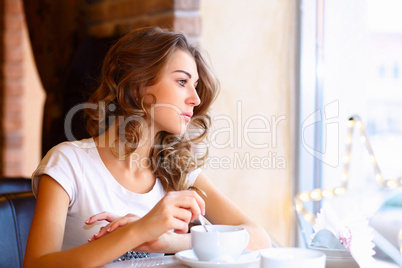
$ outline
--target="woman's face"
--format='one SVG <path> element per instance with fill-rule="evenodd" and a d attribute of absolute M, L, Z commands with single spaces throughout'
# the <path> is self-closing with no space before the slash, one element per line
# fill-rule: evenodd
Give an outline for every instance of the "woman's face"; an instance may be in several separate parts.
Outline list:
<path fill-rule="evenodd" d="M 173 55 L 167 67 L 166 71 L 162 76 L 161 80 L 156 84 L 145 89 L 145 94 L 153 94 L 156 98 L 156 103 L 151 105 L 148 109 L 151 121 L 151 130 L 155 134 L 160 131 L 165 131 L 174 134 L 184 134 L 193 114 L 194 107 L 200 104 L 200 99 L 197 93 L 196 89 L 198 81 L 198 75 L 196 63 L 192 55 L 187 52 L 178 49 Z M 144 102 L 147 103 L 149 97 L 146 97 Z"/>

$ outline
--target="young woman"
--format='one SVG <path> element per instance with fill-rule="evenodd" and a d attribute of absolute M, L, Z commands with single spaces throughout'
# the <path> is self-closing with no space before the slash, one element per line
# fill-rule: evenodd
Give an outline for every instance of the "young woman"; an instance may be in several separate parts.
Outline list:
<path fill-rule="evenodd" d="M 148 253 L 174 253 L 191 247 L 188 224 L 203 215 L 214 224 L 243 225 L 250 234 L 249 250 L 270 247 L 270 242 L 266 232 L 249 218 L 235 205 L 217 190 L 199 168 L 206 156 L 195 158 L 193 150 L 196 144 L 204 139 L 210 124 L 208 110 L 217 93 L 217 82 L 198 49 L 188 44 L 183 35 L 156 28 L 143 28 L 132 31 L 120 39 L 109 51 L 103 65 L 101 83 L 86 105 L 86 111 L 89 116 L 87 128 L 93 138 L 72 142 L 65 142 L 52 148 L 43 159 L 33 175 L 33 190 L 37 197 L 37 204 L 29 236 L 24 263 L 24 267 L 93 267 L 105 264 L 128 252 L 133 256 Z M 189 134 L 185 132 L 189 127 L 196 130 Z M 111 222 L 107 226 L 103 220 Z"/>

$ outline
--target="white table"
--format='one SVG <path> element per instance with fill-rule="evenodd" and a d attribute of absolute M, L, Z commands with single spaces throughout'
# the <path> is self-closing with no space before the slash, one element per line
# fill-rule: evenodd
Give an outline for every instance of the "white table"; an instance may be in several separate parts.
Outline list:
<path fill-rule="evenodd" d="M 102 267 L 107 268 L 111 268 L 132 267 L 154 267 L 152 266 L 159 267 L 177 267 L 181 268 L 183 267 L 187 268 L 188 266 L 184 265 L 173 256 L 162 256 L 160 257 L 155 257 L 139 259 L 130 260 L 119 262 L 111 263 L 104 266 Z"/>
<path fill-rule="evenodd" d="M 159 257 L 154 257 L 141 259 L 137 259 L 119 262 L 108 264 L 102 267 L 106 268 L 112 268 L 135 267 L 169 267 L 186 268 L 190 267 L 183 264 L 173 256 L 163 256 Z M 260 268 L 260 263 L 256 263 L 255 265 L 248 265 L 247 268 Z"/>
<path fill-rule="evenodd" d="M 105 268 L 114 268 L 135 267 L 171 267 L 184 268 L 188 268 L 188 266 L 184 265 L 173 256 L 162 256 L 160 257 L 156 257 L 140 259 L 131 260 L 113 263 L 108 264 L 102 267 Z M 390 263 L 378 260 L 369 268 L 398 268 L 399 266 L 395 264 Z M 258 263 L 254 265 L 247 266 L 247 268 L 259 268 L 261 263 Z"/>

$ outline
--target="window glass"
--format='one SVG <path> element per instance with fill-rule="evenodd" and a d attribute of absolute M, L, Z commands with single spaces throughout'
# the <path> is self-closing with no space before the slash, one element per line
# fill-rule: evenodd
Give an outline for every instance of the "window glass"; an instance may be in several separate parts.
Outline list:
<path fill-rule="evenodd" d="M 402 0 L 323 0 L 313 1 L 305 0 L 301 2 L 300 55 L 300 141 L 299 164 L 299 191 L 310 191 L 315 188 L 329 189 L 340 186 L 343 179 L 348 179 L 348 195 L 361 196 L 355 200 L 367 203 L 363 207 L 367 216 L 372 217 L 386 199 L 401 191 L 402 162 L 402 15 Z M 372 148 L 383 179 L 397 179 L 394 191 L 382 189 L 377 182 L 379 173 L 374 167 L 372 158 L 367 149 L 368 141 Z M 345 148 L 349 139 L 348 118 L 361 118 L 367 138 L 361 138 L 362 131 L 355 126 L 351 141 L 353 145 L 349 156 Z M 317 214 L 320 203 L 316 201 L 319 205 L 305 204 L 308 209 Z M 349 173 L 344 173 L 345 164 L 349 164 Z M 320 11 L 324 20 L 320 23 Z"/>

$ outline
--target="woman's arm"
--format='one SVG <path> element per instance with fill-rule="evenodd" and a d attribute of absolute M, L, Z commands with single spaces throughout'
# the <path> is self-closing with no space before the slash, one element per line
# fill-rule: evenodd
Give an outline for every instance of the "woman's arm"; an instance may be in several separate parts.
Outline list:
<path fill-rule="evenodd" d="M 248 217 L 239 207 L 221 193 L 206 176 L 205 174 L 201 173 L 200 174 L 195 181 L 194 186 L 202 190 L 206 193 L 206 197 L 203 197 L 206 205 L 206 217 L 212 224 L 235 225 L 241 225 L 246 228 L 250 236 L 250 240 L 246 250 L 256 250 L 264 248 L 271 247 L 271 242 L 269 237 L 265 230 Z"/>
<path fill-rule="evenodd" d="M 68 195 L 58 183 L 47 175 L 42 175 L 40 182 L 37 197 L 37 202 L 34 216 L 31 227 L 25 256 L 24 267 L 96 267 L 106 264 L 130 250 L 137 247 L 145 242 L 154 240 L 169 230 L 174 229 L 180 232 L 186 232 L 188 223 L 204 212 L 204 202 L 194 191 L 172 192 L 168 194 L 146 215 L 140 220 L 130 223 L 95 241 L 67 250 L 61 251 L 69 199 Z"/>
<path fill-rule="evenodd" d="M 206 206 L 206 216 L 213 224 L 236 225 L 241 225 L 246 228 L 250 235 L 250 241 L 247 247 L 248 250 L 257 250 L 263 248 L 271 247 L 271 241 L 265 230 L 254 222 L 237 206 L 230 200 L 221 193 L 203 173 L 200 173 L 195 182 L 194 186 L 204 191 L 208 195 L 204 198 Z M 191 240 L 189 234 L 179 234 L 171 232 L 168 232 L 157 239 L 143 244 L 134 249 L 137 251 L 149 252 L 174 253 L 183 250 L 191 248 Z M 101 228 L 101 232 L 97 236 L 102 237 L 117 229 L 117 227 L 124 226 L 127 221 L 124 217 L 118 219 L 114 224 L 116 225 L 110 232 L 106 231 L 113 223 Z M 104 219 L 103 216 L 94 215 L 91 223 L 99 219 Z M 99 238 L 94 236 L 92 240 Z"/>
<path fill-rule="evenodd" d="M 156 239 L 151 241 L 146 242 L 135 248 L 133 250 L 138 252 L 161 253 L 175 253 L 179 251 L 186 250 L 191 248 L 191 243 L 190 234 L 184 234 L 172 232 L 167 232 Z M 106 221 L 110 223 L 100 228 L 99 232 L 93 235 L 88 241 L 91 242 L 96 240 L 114 231 L 119 228 L 128 224 L 128 223 L 136 221 L 140 219 L 139 217 L 133 214 L 128 214 L 124 216 L 120 216 L 110 212 L 101 212 L 90 217 L 85 223 L 90 225 L 98 221 Z"/>

